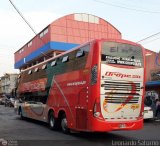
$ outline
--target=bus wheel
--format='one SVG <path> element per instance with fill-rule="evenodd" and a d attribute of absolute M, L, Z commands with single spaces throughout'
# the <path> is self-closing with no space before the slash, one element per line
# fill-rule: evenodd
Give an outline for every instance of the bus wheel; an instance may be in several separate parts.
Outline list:
<path fill-rule="evenodd" d="M 62 132 L 66 134 L 70 133 L 70 129 L 68 128 L 66 115 L 64 114 L 63 113 L 61 120 L 61 124 Z"/>
<path fill-rule="evenodd" d="M 53 112 L 52 111 L 49 115 L 49 126 L 51 130 L 57 130 L 58 128 L 58 124 L 57 120 L 54 116 Z"/>

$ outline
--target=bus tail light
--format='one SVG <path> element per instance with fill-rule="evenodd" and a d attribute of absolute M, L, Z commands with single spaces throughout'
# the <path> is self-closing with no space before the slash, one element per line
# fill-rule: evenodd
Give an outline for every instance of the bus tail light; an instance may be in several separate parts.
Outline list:
<path fill-rule="evenodd" d="M 100 102 L 96 101 L 94 105 L 94 107 L 93 111 L 94 117 L 101 119 L 103 119 L 102 116 L 101 111 Z"/>
<path fill-rule="evenodd" d="M 97 83 L 97 74 L 98 70 L 97 72 L 98 66 L 96 65 L 94 65 L 91 70 L 91 84 L 93 85 Z"/>

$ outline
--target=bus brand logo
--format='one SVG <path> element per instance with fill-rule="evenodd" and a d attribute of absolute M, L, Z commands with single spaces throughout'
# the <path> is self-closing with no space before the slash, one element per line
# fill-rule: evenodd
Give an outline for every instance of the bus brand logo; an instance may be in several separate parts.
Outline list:
<path fill-rule="evenodd" d="M 132 75 L 124 74 L 117 72 L 106 72 L 106 74 L 105 75 L 109 77 L 116 76 L 114 77 L 125 78 L 141 78 L 141 76 L 137 75 Z"/>
<path fill-rule="evenodd" d="M 86 81 L 79 81 L 77 82 L 67 83 L 67 86 L 77 86 L 86 84 Z"/>

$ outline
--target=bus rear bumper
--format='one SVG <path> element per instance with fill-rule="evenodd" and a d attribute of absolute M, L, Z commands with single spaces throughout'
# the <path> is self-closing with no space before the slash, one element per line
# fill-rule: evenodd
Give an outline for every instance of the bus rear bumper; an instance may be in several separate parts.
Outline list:
<path fill-rule="evenodd" d="M 91 131 L 104 132 L 118 130 L 138 130 L 143 128 L 143 119 L 141 119 L 133 121 L 113 121 L 115 122 L 107 121 L 103 121 L 98 119 L 94 119 Z"/>

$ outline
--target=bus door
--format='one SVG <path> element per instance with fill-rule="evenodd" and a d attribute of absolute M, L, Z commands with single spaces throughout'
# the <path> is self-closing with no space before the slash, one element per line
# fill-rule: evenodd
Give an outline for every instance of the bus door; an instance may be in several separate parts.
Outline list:
<path fill-rule="evenodd" d="M 88 95 L 86 94 L 88 91 L 87 87 L 85 87 L 81 89 L 78 95 L 76 110 L 76 127 L 79 129 L 86 129 L 87 127 L 87 115 L 88 99 Z"/>

